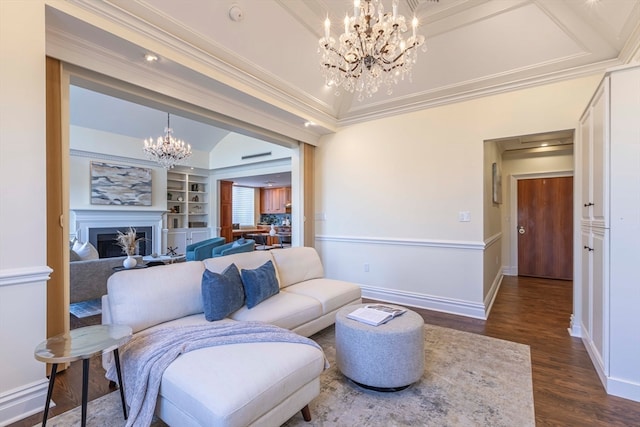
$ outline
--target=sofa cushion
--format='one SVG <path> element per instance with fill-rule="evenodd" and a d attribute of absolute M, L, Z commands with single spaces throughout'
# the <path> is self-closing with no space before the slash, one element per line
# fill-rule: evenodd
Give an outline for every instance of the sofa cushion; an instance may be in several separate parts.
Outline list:
<path fill-rule="evenodd" d="M 279 286 L 274 267 L 273 262 L 270 260 L 261 266 L 255 269 L 241 269 L 242 282 L 244 287 L 247 308 L 251 309 L 263 301 L 279 292 Z"/>
<path fill-rule="evenodd" d="M 203 312 L 201 284 L 204 267 L 203 262 L 193 261 L 143 269 L 125 270 L 114 273 L 109 279 L 107 283 L 110 312 L 112 323 L 131 326 L 134 333 L 160 323 Z"/>
<path fill-rule="evenodd" d="M 312 279 L 324 277 L 324 272 L 322 264 L 318 254 L 314 248 L 306 247 L 294 247 L 281 250 L 271 251 L 276 266 L 279 279 L 280 287 L 284 288 L 293 284 Z"/>
<path fill-rule="evenodd" d="M 189 425 L 238 427 L 252 425 L 270 425 L 259 422 L 259 418 L 288 399 L 292 394 L 310 384 L 314 387 L 313 399 L 319 392 L 319 383 L 317 379 L 323 370 L 324 360 L 322 351 L 310 345 L 284 342 L 268 342 L 264 343 L 247 343 L 204 348 L 183 354 L 170 364 L 162 376 L 158 402 L 160 416 L 172 425 Z M 295 412 L 306 403 L 292 402 Z M 272 425 L 280 425 L 285 420 Z"/>
<path fill-rule="evenodd" d="M 322 307 L 323 314 L 327 314 L 344 306 L 360 300 L 361 296 L 361 288 L 357 284 L 333 279 L 322 278 L 309 280 L 289 286 L 285 289 L 288 292 L 311 297 L 318 300 Z"/>
<path fill-rule="evenodd" d="M 277 294 L 269 298 L 251 309 L 245 306 L 230 315 L 232 319 L 240 321 L 261 321 L 288 329 L 294 329 L 323 315 L 321 303 L 313 298 L 301 295 L 297 295 L 289 292 L 282 291 Z"/>
<path fill-rule="evenodd" d="M 243 284 L 240 275 L 235 264 L 231 264 L 220 274 L 205 269 L 202 278 L 202 288 L 203 306 L 205 317 L 209 321 L 221 320 L 240 308 L 244 305 L 245 298 Z"/>

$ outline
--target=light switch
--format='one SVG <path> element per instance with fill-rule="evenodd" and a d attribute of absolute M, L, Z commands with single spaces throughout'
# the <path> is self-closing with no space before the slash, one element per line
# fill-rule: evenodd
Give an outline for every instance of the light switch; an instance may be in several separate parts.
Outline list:
<path fill-rule="evenodd" d="M 460 211 L 459 214 L 459 222 L 470 222 L 470 211 Z"/>

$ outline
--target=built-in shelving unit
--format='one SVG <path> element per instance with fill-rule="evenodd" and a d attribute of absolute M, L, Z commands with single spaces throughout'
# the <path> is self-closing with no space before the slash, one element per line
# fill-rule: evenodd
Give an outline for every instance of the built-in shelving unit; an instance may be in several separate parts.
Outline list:
<path fill-rule="evenodd" d="M 209 238 L 211 234 L 209 227 L 209 176 L 194 174 L 172 170 L 167 172 L 167 210 L 165 227 L 166 231 L 165 250 L 169 247 L 176 249 L 178 253 L 185 253 L 186 246 Z"/>
<path fill-rule="evenodd" d="M 180 228 L 204 228 L 208 227 L 209 196 L 208 189 L 208 176 L 189 174 L 170 170 L 167 174 L 167 229 Z"/>

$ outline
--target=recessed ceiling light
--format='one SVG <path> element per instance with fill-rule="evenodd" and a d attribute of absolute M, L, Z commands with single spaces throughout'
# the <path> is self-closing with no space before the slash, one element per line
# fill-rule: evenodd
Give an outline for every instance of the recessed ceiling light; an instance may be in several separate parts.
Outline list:
<path fill-rule="evenodd" d="M 158 57 L 154 54 L 150 53 L 146 53 L 144 57 L 147 62 L 153 62 L 158 61 Z"/>
<path fill-rule="evenodd" d="M 548 143 L 545 143 L 541 144 L 541 147 L 547 147 L 548 145 Z"/>
<path fill-rule="evenodd" d="M 304 124 L 305 127 L 315 126 L 316 124 L 314 122 L 310 121 L 306 121 Z"/>

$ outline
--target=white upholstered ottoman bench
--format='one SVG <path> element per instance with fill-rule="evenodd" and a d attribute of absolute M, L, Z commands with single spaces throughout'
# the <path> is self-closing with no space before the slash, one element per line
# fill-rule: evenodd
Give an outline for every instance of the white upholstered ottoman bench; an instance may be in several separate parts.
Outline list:
<path fill-rule="evenodd" d="M 360 386 L 378 391 L 396 391 L 404 389 L 421 378 L 424 371 L 424 322 L 421 316 L 410 310 L 386 323 L 376 326 L 371 326 L 361 322 L 347 318 L 347 314 L 365 305 L 352 305 L 342 308 L 336 315 L 335 330 L 337 366 L 344 375 Z"/>

